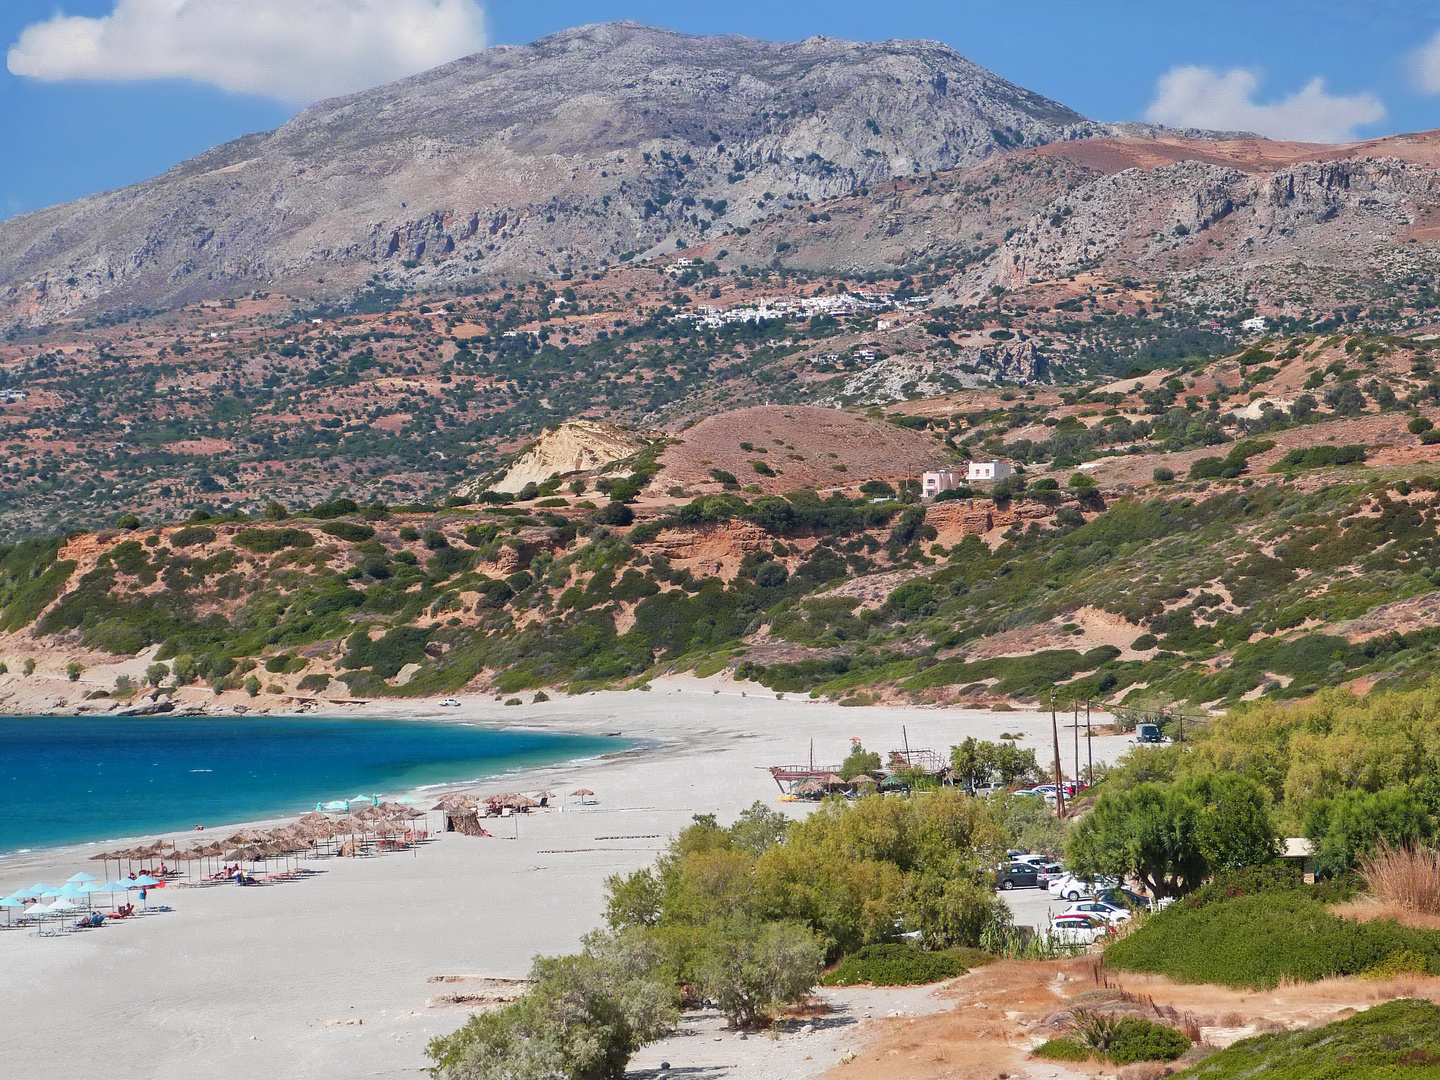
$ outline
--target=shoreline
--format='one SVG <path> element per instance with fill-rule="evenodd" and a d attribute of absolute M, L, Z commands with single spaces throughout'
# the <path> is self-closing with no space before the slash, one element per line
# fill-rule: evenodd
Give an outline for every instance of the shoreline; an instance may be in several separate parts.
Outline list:
<path fill-rule="evenodd" d="M 12 1022 L 0 1035 L 0 1054 L 17 1069 L 104 1069 L 111 1075 L 179 1080 L 201 1067 L 216 1080 L 334 1076 L 351 1072 L 380 1077 L 411 1077 L 428 1065 L 422 1050 L 429 1038 L 459 1028 L 472 1010 L 464 1003 L 496 980 L 524 977 L 533 956 L 570 952 L 603 921 L 605 877 L 647 866 L 696 813 L 717 813 L 724 823 L 758 800 L 797 817 L 810 811 L 809 804 L 784 803 L 764 766 L 805 759 L 813 739 L 817 761 L 842 758 L 853 735 L 881 753 L 904 744 L 942 751 L 968 735 L 993 739 L 1003 732 L 1021 733 L 1023 747 L 1050 745 L 1050 718 L 1047 714 L 904 707 L 843 708 L 830 702 L 713 693 L 717 686 L 692 679 L 657 680 L 651 692 L 596 693 L 519 708 L 471 698 L 460 710 L 401 706 L 418 718 L 478 721 L 584 734 L 617 730 L 636 745 L 599 759 L 534 767 L 504 776 L 508 790 L 586 786 L 597 792 L 597 803 L 509 818 L 491 839 L 446 834 L 412 851 L 374 858 L 314 860 L 308 879 L 265 888 L 174 888 L 161 893 L 174 912 L 53 939 L 0 931 L 0 1006 Z M 0 862 L 6 890 L 92 868 L 70 848 Z M 1122 736 L 1095 739 L 1096 761 L 1112 761 L 1130 745 Z M 834 1063 L 827 1053 L 797 1062 L 795 1076 L 810 1075 Z M 79 1007 L 87 1022 L 72 1023 Z"/>
<path fill-rule="evenodd" d="M 56 843 L 37 843 L 29 847 L 0 850 L 0 876 L 21 859 L 30 855 L 37 859 L 66 856 L 87 860 L 97 847 L 124 846 L 166 838 L 182 847 L 196 846 L 185 839 L 212 841 L 219 835 L 247 828 L 269 828 L 289 822 L 337 796 L 330 794 L 307 798 L 303 806 L 254 817 L 221 820 L 218 824 L 205 823 L 203 828 L 158 828 L 132 833 Z M 418 809 L 421 803 L 436 798 L 436 792 L 471 789 L 499 784 L 511 777 L 522 777 L 530 771 L 566 765 L 579 766 L 640 748 L 640 740 L 617 739 L 623 749 L 557 758 L 548 762 L 519 764 L 483 775 L 393 788 L 375 793 L 383 799 L 413 798 Z M 399 722 L 485 728 L 490 731 L 574 736 L 595 739 L 594 733 L 573 732 L 548 725 L 514 724 L 456 716 L 449 709 L 439 716 L 356 716 L 340 714 L 267 715 L 261 718 L 278 722 L 335 719 L 349 721 Z M 6 715 L 4 719 L 77 719 L 82 720 L 131 719 L 118 717 L 49 715 L 28 717 Z M 175 717 L 173 713 L 154 717 L 139 717 L 133 719 L 244 719 L 250 717 Z"/>

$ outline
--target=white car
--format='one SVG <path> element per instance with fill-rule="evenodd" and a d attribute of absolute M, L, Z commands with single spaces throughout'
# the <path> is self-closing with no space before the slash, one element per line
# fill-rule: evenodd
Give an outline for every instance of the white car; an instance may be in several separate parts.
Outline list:
<path fill-rule="evenodd" d="M 1123 907 L 1094 899 L 1080 901 L 1069 905 L 1063 915 L 1083 914 L 1090 915 L 1103 919 L 1112 925 L 1121 923 L 1131 918 L 1131 912 Z"/>
<path fill-rule="evenodd" d="M 1085 913 L 1059 915 L 1052 920 L 1048 934 L 1058 943 L 1070 945 L 1091 945 L 1110 933 L 1110 924 L 1104 920 Z"/>
<path fill-rule="evenodd" d="M 460 707 L 461 703 L 458 699 L 450 698 L 440 700 L 439 705 L 441 707 Z"/>
<path fill-rule="evenodd" d="M 1068 873 L 1048 880 L 1047 889 L 1052 896 L 1073 902 L 1092 897 L 1109 889 L 1118 887 L 1122 884 L 1117 878 L 1101 877 L 1091 881 L 1087 881 Z"/>

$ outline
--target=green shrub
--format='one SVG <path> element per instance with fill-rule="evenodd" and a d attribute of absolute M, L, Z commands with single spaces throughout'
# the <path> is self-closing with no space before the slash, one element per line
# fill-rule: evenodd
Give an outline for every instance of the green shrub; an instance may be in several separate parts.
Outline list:
<path fill-rule="evenodd" d="M 319 519 L 329 519 L 359 512 L 360 508 L 354 499 L 346 498 L 339 498 L 318 505 L 311 509 L 308 516 Z"/>
<path fill-rule="evenodd" d="M 844 986 L 867 984 L 878 986 L 916 985 L 942 981 L 964 975 L 969 968 L 955 951 L 928 952 L 907 943 L 879 943 L 865 946 L 845 957 L 824 979 L 825 985 Z"/>
<path fill-rule="evenodd" d="M 239 531 L 234 538 L 234 544 L 258 554 L 272 554 L 290 547 L 305 548 L 312 547 L 315 542 L 314 537 L 306 530 L 290 528 L 278 529 L 250 528 Z"/>
<path fill-rule="evenodd" d="M 1107 948 L 1107 964 L 1117 968 L 1166 975 L 1179 981 L 1267 989 L 1283 980 L 1311 981 L 1334 976 L 1357 975 L 1386 963 L 1394 955 L 1405 950 L 1423 958 L 1428 972 L 1440 975 L 1440 932 L 1408 928 L 1388 919 L 1359 924 L 1333 915 L 1311 889 L 1275 887 L 1227 898 L 1208 887 L 1148 919 L 1143 926 Z"/>
<path fill-rule="evenodd" d="M 182 548 L 212 543 L 216 538 L 216 534 L 213 529 L 201 526 L 180 529 L 169 537 L 170 546 L 177 548 Z"/>
<path fill-rule="evenodd" d="M 1095 1052 L 1071 1036 L 1064 1036 L 1049 1040 L 1034 1049 L 1033 1055 L 1055 1061 L 1079 1062 L 1089 1060 Z"/>
<path fill-rule="evenodd" d="M 1237 1042 L 1176 1076 L 1176 1080 L 1315 1080 L 1322 1077 L 1349 1080 L 1390 1080 L 1401 1077 L 1417 1080 L 1436 1080 L 1440 1073 L 1440 1008 L 1426 1000 L 1400 999 L 1375 1006 L 1358 1014 L 1315 1028 L 1260 1035 Z"/>
<path fill-rule="evenodd" d="M 322 532 L 348 542 L 357 543 L 366 541 L 374 537 L 376 531 L 373 527 L 345 521 L 333 521 L 321 527 Z"/>
<path fill-rule="evenodd" d="M 303 677 L 297 684 L 298 691 L 307 692 L 322 692 L 327 688 L 331 680 L 331 675 L 324 673 L 313 673 Z"/>
<path fill-rule="evenodd" d="M 1171 1061 L 1185 1053 L 1191 1046 L 1190 1039 L 1175 1029 L 1140 1017 L 1128 1016 L 1115 1017 L 1078 1008 L 1075 1012 L 1076 1036 L 1079 1042 L 1113 1064 L 1121 1066 L 1143 1061 Z"/>
<path fill-rule="evenodd" d="M 1279 461 L 1270 467 L 1270 472 L 1283 472 L 1289 470 L 1340 466 L 1363 463 L 1366 456 L 1364 446 L 1355 444 L 1340 446 L 1324 444 L 1316 446 L 1294 449 L 1285 454 Z"/>

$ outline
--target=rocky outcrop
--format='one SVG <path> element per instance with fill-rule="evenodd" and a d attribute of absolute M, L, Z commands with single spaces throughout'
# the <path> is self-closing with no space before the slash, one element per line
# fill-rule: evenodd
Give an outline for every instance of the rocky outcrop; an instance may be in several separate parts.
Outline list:
<path fill-rule="evenodd" d="M 966 345 L 946 356 L 905 354 L 890 356 L 870 364 L 846 380 L 834 403 L 869 405 L 942 395 L 963 388 L 974 388 L 1000 381 L 1023 384 L 1054 382 L 1057 374 L 1050 357 L 1032 340 L 1015 340 L 986 345 Z"/>
<path fill-rule="evenodd" d="M 529 483 L 541 484 L 555 476 L 589 472 L 631 456 L 648 444 L 649 440 L 635 431 L 583 419 L 562 424 L 545 432 L 538 441 L 523 451 L 493 483 L 478 482 L 470 487 L 475 491 L 484 488 L 505 494 L 518 494 Z"/>
<path fill-rule="evenodd" d="M 1119 276 L 1181 274 L 1197 279 L 1265 274 L 1282 265 L 1356 270 L 1364 261 L 1393 251 L 1437 198 L 1440 174 L 1433 166 L 1391 158 L 1360 158 L 1330 161 L 1301 161 L 1264 174 L 1204 161 L 1189 160 L 1152 169 L 1132 168 L 1093 180 L 1049 202 L 1009 237 L 989 261 L 946 289 L 940 302 L 974 300 L 993 286 L 1011 289 L 1097 267 Z"/>

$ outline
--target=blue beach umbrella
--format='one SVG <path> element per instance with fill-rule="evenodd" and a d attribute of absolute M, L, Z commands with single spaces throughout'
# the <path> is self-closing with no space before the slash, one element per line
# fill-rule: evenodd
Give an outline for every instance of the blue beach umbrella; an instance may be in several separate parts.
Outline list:
<path fill-rule="evenodd" d="M 6 925 L 11 926 L 12 912 L 17 909 L 22 910 L 27 906 L 23 900 L 12 895 L 0 898 L 0 909 L 5 909 L 6 913 Z"/>
<path fill-rule="evenodd" d="M 97 880 L 92 876 L 84 873 L 78 873 L 67 879 L 67 883 L 81 885 Z"/>
<path fill-rule="evenodd" d="M 132 883 L 132 887 L 147 890 L 161 884 L 160 881 L 148 875 L 141 875 Z M 148 894 L 144 899 L 145 906 L 148 908 Z"/>

